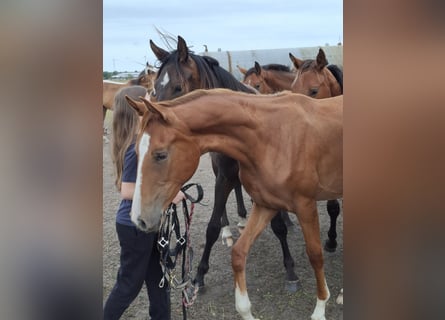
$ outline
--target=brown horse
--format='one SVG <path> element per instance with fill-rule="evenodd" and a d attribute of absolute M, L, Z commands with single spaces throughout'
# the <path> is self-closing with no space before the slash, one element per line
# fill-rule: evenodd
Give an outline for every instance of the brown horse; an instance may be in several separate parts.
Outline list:
<path fill-rule="evenodd" d="M 231 74 L 220 66 L 217 60 L 207 56 L 194 55 L 188 48 L 186 42 L 182 37 L 178 36 L 177 49 L 171 52 L 167 52 L 150 41 L 151 49 L 161 63 L 150 99 L 154 101 L 170 100 L 197 89 L 223 88 L 250 93 L 258 93 L 253 88 L 245 86 Z M 237 161 L 221 153 L 211 152 L 210 156 L 212 163 L 212 167 L 216 177 L 214 193 L 214 206 L 211 217 L 206 230 L 206 240 L 202 256 L 193 282 L 200 287 L 204 287 L 204 278 L 209 269 L 209 261 L 212 248 L 221 232 L 223 241 L 229 244 L 233 243 L 226 208 L 227 199 L 231 191 L 235 190 L 239 218 L 244 219 L 237 225 L 244 228 L 247 213 L 243 201 L 241 185 L 239 178 L 239 169 Z M 286 270 L 286 277 L 285 286 L 287 290 L 292 292 L 299 289 L 299 280 L 294 270 L 294 261 L 290 253 L 287 241 L 287 227 L 283 217 L 289 217 L 281 211 L 271 222 L 271 227 L 275 235 L 279 239 L 283 254 L 283 263 Z"/>
<path fill-rule="evenodd" d="M 295 79 L 297 73 L 292 71 L 285 65 L 277 64 L 261 65 L 255 61 L 254 67 L 247 70 L 239 66 L 237 67 L 244 76 L 243 83 L 250 85 L 263 94 L 267 94 L 276 93 L 285 90 L 291 90 L 291 86 Z M 330 219 L 330 227 L 328 233 L 328 238 L 325 242 L 324 249 L 329 252 L 334 252 L 337 247 L 337 236 L 336 225 L 337 219 L 340 213 L 340 206 L 338 200 L 329 200 L 327 203 L 327 209 Z M 303 87 L 308 86 L 313 81 L 307 73 L 299 79 L 298 84 Z M 332 72 L 341 89 L 343 86 L 343 78 L 340 68 L 337 72 L 334 68 Z M 322 96 L 323 89 L 315 98 L 324 98 L 342 94 L 337 91 L 325 91 Z M 290 54 L 291 58 L 294 63 L 298 62 L 298 65 L 311 65 L 312 60 L 301 61 L 297 59 Z M 328 66 L 328 70 L 337 66 Z M 307 91 L 303 90 L 305 94 L 309 95 Z M 327 60 L 322 62 L 327 64 Z M 320 60 L 324 54 L 323 51 Z M 317 88 L 322 86 L 318 84 Z M 327 79 L 327 76 L 322 79 Z"/>
<path fill-rule="evenodd" d="M 292 82 L 295 79 L 296 73 L 291 71 L 287 66 L 279 64 L 269 64 L 261 66 L 256 60 L 254 67 L 247 70 L 239 66 L 237 66 L 241 73 L 244 74 L 244 78 L 242 82 L 253 87 L 261 93 L 266 94 L 274 93 L 285 90 L 290 90 Z"/>
<path fill-rule="evenodd" d="M 324 273 L 317 206 L 316 200 L 338 199 L 342 196 L 343 140 L 343 96 L 325 99 L 313 99 L 303 95 L 286 92 L 274 95 L 254 95 L 222 89 L 196 91 L 174 100 L 156 103 L 145 100 L 137 102 L 127 98 L 130 104 L 143 116 L 137 140 L 138 170 L 131 217 L 132 221 L 143 231 L 158 231 L 162 214 L 183 184 L 190 179 L 198 167 L 200 156 L 206 152 L 215 151 L 228 155 L 239 161 L 241 181 L 254 202 L 247 224 L 241 236 L 232 248 L 232 264 L 235 286 L 236 309 L 244 320 L 254 320 L 247 291 L 245 268 L 247 256 L 253 243 L 280 209 L 295 213 L 301 226 L 306 245 L 306 251 L 315 274 L 317 289 L 317 301 L 311 320 L 325 320 L 325 305 L 330 296 Z"/>
<path fill-rule="evenodd" d="M 156 74 L 156 72 L 150 69 L 148 65 L 141 73 L 140 73 L 136 79 L 131 79 L 126 82 L 118 82 L 103 80 L 103 120 L 105 120 L 106 112 L 113 109 L 114 96 L 118 90 L 124 87 L 135 85 L 139 85 L 147 88 L 147 90 L 151 90 L 153 86 L 153 80 Z"/>
<path fill-rule="evenodd" d="M 289 52 L 289 56 L 294 65 L 297 70 L 296 76 L 291 86 L 291 91 L 304 94 L 314 98 L 321 98 L 334 97 L 343 94 L 343 74 L 340 68 L 335 65 L 329 65 L 325 55 L 324 51 L 320 48 L 315 60 L 310 59 L 306 60 L 301 60 L 295 57 Z"/>

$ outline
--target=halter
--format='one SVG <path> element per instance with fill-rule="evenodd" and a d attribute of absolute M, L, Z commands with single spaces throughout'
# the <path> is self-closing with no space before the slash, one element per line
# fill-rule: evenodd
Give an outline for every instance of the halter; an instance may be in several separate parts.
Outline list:
<path fill-rule="evenodd" d="M 192 283 L 191 272 L 192 268 L 193 250 L 190 244 L 190 226 L 195 204 L 201 201 L 203 197 L 203 190 L 200 184 L 193 183 L 183 186 L 181 190 L 187 198 L 182 200 L 185 232 L 181 235 L 180 222 L 177 214 L 177 210 L 176 204 L 171 204 L 162 216 L 158 239 L 158 247 L 161 257 L 160 261 L 163 272 L 163 276 L 159 284 L 160 288 L 164 287 L 166 279 L 168 288 L 178 289 L 182 291 L 183 320 L 186 320 L 186 308 L 190 307 L 195 302 L 199 286 L 195 287 Z M 182 254 L 182 262 L 181 279 L 176 276 L 175 269 L 177 260 Z M 189 195 L 186 190 L 196 185 L 198 195 L 196 199 Z M 191 202 L 190 215 L 187 206 L 187 199 Z"/>

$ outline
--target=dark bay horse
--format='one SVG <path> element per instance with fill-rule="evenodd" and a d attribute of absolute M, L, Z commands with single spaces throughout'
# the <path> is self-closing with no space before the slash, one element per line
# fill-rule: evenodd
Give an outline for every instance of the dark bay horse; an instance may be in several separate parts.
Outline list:
<path fill-rule="evenodd" d="M 219 65 L 218 61 L 211 57 L 196 55 L 190 52 L 184 39 L 178 35 L 177 50 L 169 52 L 157 46 L 150 40 L 151 49 L 161 63 L 158 73 L 154 82 L 154 87 L 150 99 L 154 101 L 163 101 L 175 98 L 197 89 L 224 88 L 254 94 L 255 90 L 245 86 Z M 205 248 L 194 280 L 200 287 L 204 286 L 204 277 L 209 269 L 209 261 L 211 250 L 219 235 L 223 226 L 223 238 L 232 239 L 227 217 L 226 204 L 230 192 L 235 189 L 239 217 L 245 218 L 247 213 L 243 202 L 238 162 L 232 158 L 220 153 L 211 152 L 212 167 L 216 177 L 214 199 L 214 208 L 207 228 Z M 271 222 L 272 230 L 279 240 L 283 253 L 283 261 L 286 271 L 286 290 L 295 291 L 299 289 L 299 280 L 294 271 L 294 261 L 290 253 L 287 241 L 287 228 L 280 212 Z"/>
<path fill-rule="evenodd" d="M 247 69 L 237 66 L 240 71 L 244 76 L 243 83 L 247 84 L 253 87 L 261 93 L 266 94 L 274 93 L 285 90 L 290 90 L 292 82 L 295 78 L 296 73 L 291 71 L 288 66 L 283 65 L 279 64 L 274 64 L 260 65 L 256 60 L 253 68 Z"/>
<path fill-rule="evenodd" d="M 206 90 L 197 90 L 177 99 L 161 102 L 127 100 L 143 118 L 137 140 L 138 160 L 138 172 L 131 216 L 132 221 L 141 229 L 148 232 L 158 230 L 162 215 L 182 185 L 191 178 L 198 166 L 201 155 L 211 151 L 223 153 L 239 161 L 241 181 L 254 202 L 246 227 L 232 249 L 232 268 L 234 274 L 236 309 L 244 320 L 253 320 L 246 282 L 246 258 L 253 243 L 280 209 L 296 213 L 305 241 L 307 255 L 314 271 L 317 288 L 317 301 L 311 320 L 325 320 L 325 308 L 330 295 L 324 272 L 317 201 L 342 198 L 343 189 L 343 96 L 324 99 L 315 99 L 288 91 L 273 95 L 255 95 L 223 89 Z"/>

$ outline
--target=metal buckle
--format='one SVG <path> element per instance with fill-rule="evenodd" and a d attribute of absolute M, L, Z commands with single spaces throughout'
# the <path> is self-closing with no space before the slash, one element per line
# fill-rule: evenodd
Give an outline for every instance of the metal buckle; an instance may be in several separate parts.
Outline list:
<path fill-rule="evenodd" d="M 178 243 L 182 246 L 186 243 L 186 239 L 185 238 L 181 236 L 181 238 L 177 239 L 177 243 Z"/>
<path fill-rule="evenodd" d="M 163 237 L 159 240 L 158 239 L 158 244 L 163 248 L 165 248 L 166 244 L 167 246 L 168 244 L 170 242 Z"/>

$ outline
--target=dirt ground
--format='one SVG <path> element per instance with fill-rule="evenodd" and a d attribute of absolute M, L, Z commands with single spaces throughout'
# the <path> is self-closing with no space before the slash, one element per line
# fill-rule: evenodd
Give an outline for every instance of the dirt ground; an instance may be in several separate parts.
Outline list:
<path fill-rule="evenodd" d="M 297 225 L 289 231 L 288 238 L 290 249 L 296 265 L 295 269 L 301 281 L 302 289 L 296 293 L 289 293 L 284 290 L 285 271 L 282 261 L 282 254 L 278 239 L 274 235 L 269 225 L 253 246 L 248 257 L 246 270 L 248 291 L 254 317 L 264 320 L 309 319 L 315 306 L 316 300 L 315 278 L 306 254 L 303 237 L 295 217 L 292 213 L 291 218 Z M 234 320 L 241 319 L 235 309 L 234 287 L 230 259 L 230 250 L 219 240 L 214 245 L 210 260 L 210 269 L 205 278 L 206 284 L 205 290 L 199 291 L 196 302 L 188 309 L 187 319 L 206 320 L 210 319 L 225 320 Z M 114 180 L 110 155 L 109 143 L 110 135 L 104 136 L 103 151 L 103 301 L 105 301 L 114 284 L 119 265 L 119 246 L 115 229 L 115 215 L 119 202 L 119 196 L 113 184 Z M 194 250 L 193 271 L 194 276 L 204 248 L 206 227 L 213 207 L 214 177 L 211 167 L 209 155 L 202 155 L 198 170 L 190 181 L 203 185 L 205 206 L 196 205 L 191 228 L 191 244 Z M 326 319 L 331 320 L 343 320 L 343 307 L 334 302 L 343 284 L 343 214 L 341 213 L 337 222 L 338 246 L 336 253 L 324 253 L 326 279 L 331 293 L 326 310 Z M 148 300 L 145 287 L 121 318 L 143 320 L 148 319 Z M 227 208 L 232 232 L 237 239 L 239 235 L 236 225 L 238 221 L 234 194 L 232 191 L 227 204 Z M 171 297 L 172 320 L 182 320 L 181 294 L 179 291 L 172 290 Z M 326 211 L 326 202 L 320 202 L 318 206 L 320 217 L 322 242 L 326 239 L 329 226 L 329 217 Z M 248 212 L 251 207 L 249 197 L 245 192 L 245 202 Z M 109 124 L 110 114 L 106 117 Z"/>

